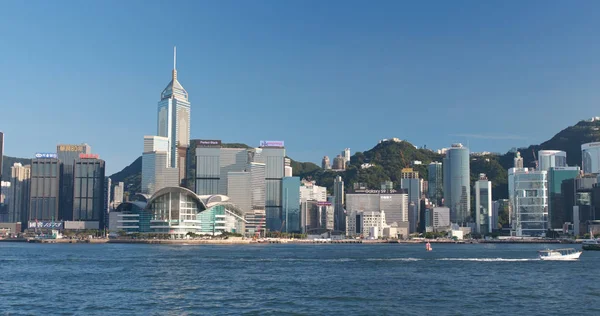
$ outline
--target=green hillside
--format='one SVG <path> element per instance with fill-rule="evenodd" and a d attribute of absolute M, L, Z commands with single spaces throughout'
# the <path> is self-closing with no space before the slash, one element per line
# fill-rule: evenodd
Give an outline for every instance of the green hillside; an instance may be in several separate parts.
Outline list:
<path fill-rule="evenodd" d="M 14 164 L 15 163 L 20 163 L 23 165 L 27 165 L 31 163 L 31 159 L 25 158 L 19 158 L 7 156 L 3 156 L 2 177 L 2 181 L 9 181 L 11 176 L 11 168 Z"/>
<path fill-rule="evenodd" d="M 339 174 L 344 179 L 346 189 L 352 188 L 353 184 L 358 182 L 365 183 L 372 188 L 379 188 L 381 182 L 389 180 L 393 181 L 396 188 L 399 188 L 401 168 L 412 167 L 418 172 L 422 178 L 427 179 L 427 165 L 433 161 L 442 161 L 443 156 L 426 149 L 418 149 L 407 141 L 395 142 L 389 141 L 380 143 L 371 149 L 363 152 L 357 152 L 352 156 L 347 171 L 339 172 L 322 169 L 314 163 L 292 161 L 292 165 L 295 176 L 316 180 L 319 185 L 327 187 L 329 192 L 332 192 L 334 178 Z M 581 154 L 580 147 L 582 143 L 600 141 L 600 121 L 591 122 L 582 121 L 561 131 L 553 137 L 539 145 L 532 145 L 526 148 L 519 149 L 524 159 L 525 166 L 535 167 L 533 153 L 543 149 L 566 150 L 569 165 L 581 166 Z M 493 186 L 493 199 L 502 199 L 508 197 L 507 178 L 507 171 L 513 164 L 514 152 L 509 152 L 503 155 L 471 156 L 471 179 L 474 183 L 480 173 L 485 173 Z M 138 157 L 133 163 L 117 173 L 110 176 L 113 182 L 125 181 L 127 192 L 139 192 L 141 181 L 141 157 Z M 223 146 L 249 147 L 243 144 L 225 144 Z M 371 163 L 373 167 L 361 169 L 362 163 Z M 411 166 L 411 161 L 422 161 L 421 165 Z"/>

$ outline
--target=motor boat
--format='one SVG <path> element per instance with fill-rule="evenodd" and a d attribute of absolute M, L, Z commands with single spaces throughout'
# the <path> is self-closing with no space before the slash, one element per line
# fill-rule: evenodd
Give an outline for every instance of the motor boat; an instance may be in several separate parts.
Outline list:
<path fill-rule="evenodd" d="M 430 243 L 428 241 L 426 244 L 426 251 L 432 251 L 432 248 Z"/>
<path fill-rule="evenodd" d="M 578 260 L 583 251 L 578 251 L 573 248 L 565 248 L 563 249 L 552 249 L 542 250 L 538 252 L 540 260 L 551 261 L 573 261 Z"/>
<path fill-rule="evenodd" d="M 598 239 L 591 239 L 589 240 L 584 240 L 582 243 L 582 249 L 585 250 L 600 250 L 600 241 L 599 243 Z"/>

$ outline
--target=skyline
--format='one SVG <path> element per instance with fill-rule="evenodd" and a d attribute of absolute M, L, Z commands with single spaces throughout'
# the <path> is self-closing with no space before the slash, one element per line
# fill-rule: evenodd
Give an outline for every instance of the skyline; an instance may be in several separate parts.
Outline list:
<path fill-rule="evenodd" d="M 500 152 L 545 141 L 561 129 L 600 114 L 593 108 L 600 95 L 596 90 L 600 45 L 593 44 L 593 32 L 600 24 L 597 14 L 600 3 L 581 1 L 576 8 L 559 2 L 496 3 L 481 5 L 470 0 L 447 3 L 410 4 L 382 1 L 377 8 L 358 1 L 329 3 L 256 1 L 251 4 L 234 2 L 206 3 L 180 2 L 182 24 L 156 25 L 164 11 L 163 2 L 108 2 L 85 4 L 68 1 L 52 4 L 37 1 L 35 6 L 8 1 L 0 26 L 11 31 L 0 38 L 6 49 L 0 53 L 0 83 L 6 89 L 0 101 L 3 111 L 0 128 L 5 134 L 5 155 L 31 159 L 35 152 L 54 152 L 57 144 L 88 143 L 107 163 L 107 176 L 132 163 L 142 153 L 142 136 L 156 134 L 156 104 L 171 75 L 173 46 L 178 46 L 178 76 L 191 96 L 191 139 L 217 139 L 257 146 L 260 140 L 284 140 L 288 155 L 298 161 L 310 161 L 319 165 L 323 155 L 332 159 L 347 146 L 353 153 L 370 149 L 381 139 L 396 137 L 434 150 L 460 141 L 474 151 Z"/>

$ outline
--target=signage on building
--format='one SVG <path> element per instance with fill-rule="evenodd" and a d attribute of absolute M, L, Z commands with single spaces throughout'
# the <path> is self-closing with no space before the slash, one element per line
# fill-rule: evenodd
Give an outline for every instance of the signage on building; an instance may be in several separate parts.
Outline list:
<path fill-rule="evenodd" d="M 54 229 L 59 229 L 59 230 L 63 228 L 63 222 L 45 221 L 31 221 L 27 224 L 29 228 L 35 228 Z"/>
<path fill-rule="evenodd" d="M 317 206 L 330 206 L 333 204 L 330 202 L 317 202 Z"/>
<path fill-rule="evenodd" d="M 207 147 L 220 148 L 221 146 L 221 140 L 196 140 L 196 147 Z"/>
<path fill-rule="evenodd" d="M 370 190 L 366 189 L 364 190 L 360 189 L 358 190 L 354 190 L 353 194 L 354 193 L 358 193 L 373 194 L 387 194 L 404 193 L 402 192 L 398 192 L 397 190 L 393 189 L 375 190 Z"/>
<path fill-rule="evenodd" d="M 80 145 L 58 145 L 58 151 L 84 151 L 84 146 Z"/>
<path fill-rule="evenodd" d="M 36 153 L 35 156 L 35 158 L 52 158 L 57 159 L 57 157 L 58 157 L 56 153 Z"/>
<path fill-rule="evenodd" d="M 99 155 L 97 154 L 79 154 L 79 158 L 82 159 L 99 159 Z"/>
<path fill-rule="evenodd" d="M 284 147 L 284 141 L 260 141 L 260 146 L 258 147 L 277 147 L 279 148 Z"/>

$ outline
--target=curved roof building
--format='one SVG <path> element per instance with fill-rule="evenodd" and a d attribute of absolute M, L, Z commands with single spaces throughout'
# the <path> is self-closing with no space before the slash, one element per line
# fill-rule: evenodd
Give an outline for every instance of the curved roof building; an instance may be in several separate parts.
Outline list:
<path fill-rule="evenodd" d="M 217 195 L 199 196 L 189 189 L 181 187 L 167 187 L 157 191 L 145 201 L 124 202 L 115 210 L 119 213 L 118 228 L 127 232 L 154 233 L 168 234 L 176 238 L 184 238 L 188 233 L 203 234 L 219 234 L 223 232 L 231 232 L 244 233 L 245 227 L 244 212 L 236 205 L 230 202 L 228 197 L 224 195 Z"/>

